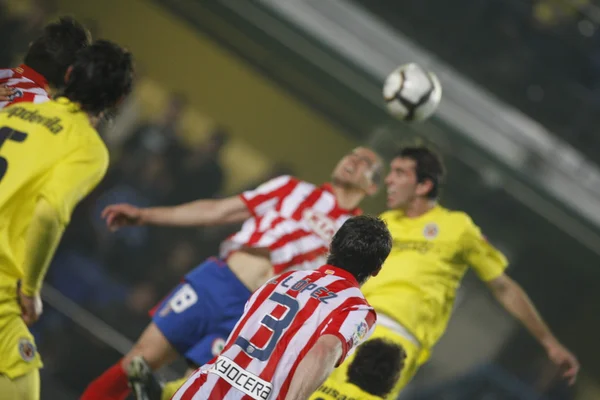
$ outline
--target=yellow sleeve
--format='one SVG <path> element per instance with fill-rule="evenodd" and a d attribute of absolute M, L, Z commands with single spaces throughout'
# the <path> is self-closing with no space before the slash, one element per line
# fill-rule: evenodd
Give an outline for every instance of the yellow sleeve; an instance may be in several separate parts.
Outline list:
<path fill-rule="evenodd" d="M 39 292 L 48 267 L 64 230 L 70 219 L 73 210 L 79 201 L 88 194 L 100 182 L 106 171 L 108 164 L 108 154 L 105 146 L 83 146 L 76 149 L 53 168 L 40 193 L 32 221 L 28 229 L 26 241 L 26 256 L 23 267 L 24 275 L 22 286 L 23 293 L 30 296 Z"/>
<path fill-rule="evenodd" d="M 108 153 L 106 148 L 102 145 L 93 146 L 87 145 L 76 149 L 57 165 L 53 167 L 53 171 L 40 192 L 40 196 L 44 198 L 57 210 L 61 223 L 65 225 L 69 223 L 72 212 L 75 207 L 85 196 L 91 192 L 104 176 L 108 167 Z"/>
<path fill-rule="evenodd" d="M 21 288 L 22 292 L 28 296 L 32 296 L 40 291 L 48 267 L 64 231 L 65 226 L 60 222 L 60 218 L 56 209 L 49 204 L 44 198 L 40 198 L 36 205 L 34 215 L 28 228 L 26 239 L 25 259 L 23 266 L 24 275 Z"/>
<path fill-rule="evenodd" d="M 465 261 L 473 268 L 481 280 L 486 281 L 490 281 L 498 277 L 503 274 L 508 264 L 506 257 L 498 250 L 488 242 L 479 229 L 468 216 L 465 230 L 461 237 L 461 244 Z"/>

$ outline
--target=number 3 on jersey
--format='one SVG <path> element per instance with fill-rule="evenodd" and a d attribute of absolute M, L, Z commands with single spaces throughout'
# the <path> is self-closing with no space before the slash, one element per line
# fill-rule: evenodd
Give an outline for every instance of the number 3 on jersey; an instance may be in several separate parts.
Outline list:
<path fill-rule="evenodd" d="M 17 131 L 7 127 L 0 127 L 0 152 L 2 147 L 7 140 L 13 141 L 18 143 L 23 142 L 27 138 L 27 134 L 23 132 Z M 0 155 L 0 182 L 1 182 L 8 169 L 8 160 Z"/>
<path fill-rule="evenodd" d="M 248 354 L 252 357 L 261 361 L 265 361 L 269 359 L 276 346 L 277 342 L 285 330 L 291 323 L 299 310 L 299 304 L 297 300 L 287 295 L 275 292 L 268 299 L 288 308 L 285 315 L 282 319 L 276 319 L 271 315 L 267 315 L 262 319 L 261 324 L 270 329 L 272 334 L 268 342 L 264 348 L 259 349 L 243 337 L 238 337 L 235 344 L 239 346 Z"/>

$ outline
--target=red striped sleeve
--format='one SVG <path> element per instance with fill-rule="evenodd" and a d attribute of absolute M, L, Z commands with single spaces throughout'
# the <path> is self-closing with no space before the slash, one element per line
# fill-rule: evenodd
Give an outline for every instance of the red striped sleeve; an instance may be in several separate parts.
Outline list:
<path fill-rule="evenodd" d="M 259 216 L 264 214 L 266 208 L 273 202 L 272 206 L 276 205 L 277 200 L 289 195 L 298 184 L 298 180 L 290 176 L 280 176 L 264 183 L 253 190 L 243 192 L 240 197 L 247 207 L 250 212 L 255 216 Z"/>
<path fill-rule="evenodd" d="M 333 315 L 329 323 L 325 326 L 320 335 L 324 335 L 329 334 L 337 336 L 343 343 L 343 353 L 340 359 L 339 363 L 343 362 L 350 352 L 367 338 L 376 321 L 376 313 L 368 306 L 364 300 L 360 299 L 360 301 L 352 305 L 352 306 Z"/>

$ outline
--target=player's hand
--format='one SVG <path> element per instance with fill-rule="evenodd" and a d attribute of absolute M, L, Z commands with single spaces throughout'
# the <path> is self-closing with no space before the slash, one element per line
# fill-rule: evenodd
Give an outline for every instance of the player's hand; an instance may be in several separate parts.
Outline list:
<path fill-rule="evenodd" d="M 10 100 L 10 96 L 14 94 L 14 89 L 10 87 L 6 86 L 0 86 L 0 101 L 8 101 Z"/>
<path fill-rule="evenodd" d="M 19 289 L 19 301 L 24 322 L 29 326 L 36 322 L 42 314 L 43 310 L 43 304 L 41 298 L 39 294 L 32 296 L 28 296 L 24 294 Z"/>
<path fill-rule="evenodd" d="M 111 231 L 115 231 L 124 226 L 134 226 L 143 224 L 142 209 L 128 204 L 118 204 L 107 206 L 102 213 L 102 218 L 104 218 L 108 227 Z"/>
<path fill-rule="evenodd" d="M 555 365 L 559 367 L 559 371 L 563 378 L 567 380 L 570 385 L 574 384 L 580 367 L 578 360 L 571 352 L 558 342 L 555 342 L 547 346 L 547 353 L 549 358 Z"/>

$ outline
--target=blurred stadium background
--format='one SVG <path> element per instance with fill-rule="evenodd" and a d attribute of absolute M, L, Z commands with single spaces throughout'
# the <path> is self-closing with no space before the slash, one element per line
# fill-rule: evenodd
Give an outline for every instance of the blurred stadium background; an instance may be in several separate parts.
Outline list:
<path fill-rule="evenodd" d="M 338 157 L 363 142 L 385 153 L 396 144 L 425 140 L 443 152 L 450 173 L 442 204 L 467 211 L 511 261 L 509 273 L 525 287 L 561 340 L 579 356 L 583 370 L 574 390 L 554 380 L 554 371 L 537 344 L 496 305 L 484 287 L 470 274 L 464 282 L 450 329 L 402 398 L 418 400 L 467 400 L 600 399 L 600 136 L 596 131 L 600 123 L 600 2 L 594 0 L 117 0 L 0 0 L 0 66 L 17 65 L 30 39 L 49 18 L 69 13 L 88 25 L 95 37 L 109 38 L 132 49 L 137 61 L 140 82 L 119 117 L 102 127 L 112 155 L 111 171 L 103 183 L 78 209 L 51 267 L 45 289 L 46 311 L 34 330 L 46 365 L 42 375 L 42 399 L 76 399 L 88 382 L 119 358 L 148 322 L 147 311 L 196 263 L 215 252 L 218 242 L 235 228 L 173 230 L 142 227 L 110 235 L 98 215 L 104 204 L 129 202 L 141 205 L 169 204 L 232 194 L 274 175 L 289 172 L 311 181 L 325 181 Z M 426 123 L 411 126 L 394 121 L 384 112 L 380 91 L 382 79 L 398 64 L 416 61 L 438 73 L 445 91 L 439 113 Z M 384 203 L 382 195 L 365 206 L 367 212 L 382 212 Z M 177 364 L 162 372 L 168 376 L 184 367 Z"/>

